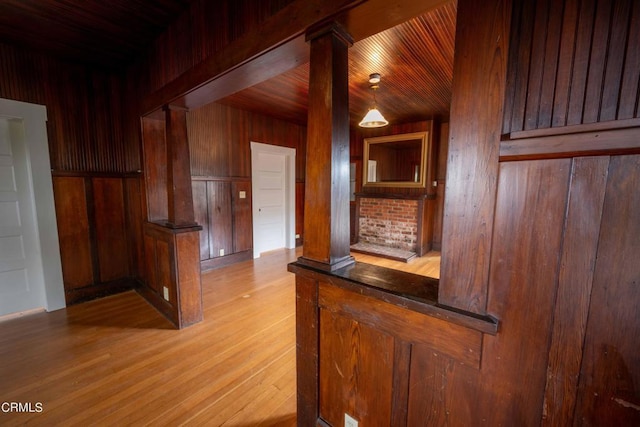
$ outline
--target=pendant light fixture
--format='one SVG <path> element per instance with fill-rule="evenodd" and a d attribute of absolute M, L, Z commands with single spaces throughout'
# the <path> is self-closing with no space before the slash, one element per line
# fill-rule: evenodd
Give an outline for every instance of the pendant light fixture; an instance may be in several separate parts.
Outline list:
<path fill-rule="evenodd" d="M 376 128 L 385 126 L 389 123 L 380 112 L 377 108 L 375 95 L 375 91 L 379 88 L 381 77 L 379 73 L 374 73 L 369 76 L 369 80 L 370 88 L 373 92 L 373 107 L 369 109 L 366 115 L 359 124 L 360 127 L 369 128 Z"/>

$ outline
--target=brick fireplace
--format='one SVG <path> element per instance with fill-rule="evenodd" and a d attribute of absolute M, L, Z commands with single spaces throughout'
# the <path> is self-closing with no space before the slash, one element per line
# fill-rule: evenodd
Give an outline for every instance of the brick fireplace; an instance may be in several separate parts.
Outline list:
<path fill-rule="evenodd" d="M 416 252 L 416 248 L 418 228 L 418 200 L 376 198 L 362 197 L 360 201 L 359 230 L 359 241 L 372 244 Z"/>
<path fill-rule="evenodd" d="M 430 199 L 427 195 L 415 196 L 404 196 L 379 193 L 361 193 L 356 195 L 356 228 L 357 242 L 416 253 L 417 256 L 422 256 L 431 249 L 432 232 L 431 221 L 426 220 L 431 209 Z"/>

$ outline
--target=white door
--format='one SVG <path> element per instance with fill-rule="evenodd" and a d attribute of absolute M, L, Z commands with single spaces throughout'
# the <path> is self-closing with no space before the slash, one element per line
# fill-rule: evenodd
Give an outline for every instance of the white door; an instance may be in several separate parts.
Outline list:
<path fill-rule="evenodd" d="M 41 254 L 36 223 L 33 191 L 26 147 L 23 138 L 23 123 L 18 120 L 10 120 L 0 117 L 0 315 L 38 308 L 44 308 L 46 304 Z"/>
<path fill-rule="evenodd" d="M 259 257 L 260 253 L 281 248 L 295 248 L 295 150 L 290 148 L 269 145 L 252 142 L 252 177 L 254 257 Z"/>
<path fill-rule="evenodd" d="M 258 253 L 264 252 L 285 247 L 285 179 L 286 175 L 285 164 L 285 156 L 259 152 L 256 157 L 257 163 L 256 168 L 257 174 L 256 179 L 257 187 L 255 197 L 257 212 L 257 216 L 254 220 L 257 226 L 257 235 Z"/>

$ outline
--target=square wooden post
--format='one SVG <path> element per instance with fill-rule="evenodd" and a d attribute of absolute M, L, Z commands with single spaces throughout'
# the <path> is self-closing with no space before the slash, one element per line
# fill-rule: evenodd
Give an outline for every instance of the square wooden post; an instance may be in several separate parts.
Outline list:
<path fill-rule="evenodd" d="M 352 45 L 353 41 L 349 34 L 337 23 L 330 23 L 308 33 L 307 38 L 310 44 L 309 108 L 308 112 L 306 178 L 305 185 L 304 248 L 300 263 L 328 271 L 332 271 L 354 263 L 353 257 L 350 256 L 349 187 L 349 114 L 348 91 L 348 48 Z"/>

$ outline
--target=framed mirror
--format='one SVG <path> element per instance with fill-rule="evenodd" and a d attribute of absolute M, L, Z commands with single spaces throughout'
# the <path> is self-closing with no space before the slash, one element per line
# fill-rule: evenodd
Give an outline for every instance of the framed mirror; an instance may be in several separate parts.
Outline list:
<path fill-rule="evenodd" d="M 407 187 L 422 188 L 426 187 L 427 173 L 428 132 L 409 133 L 368 138 L 364 138 L 363 163 L 363 186 L 374 187 Z"/>

